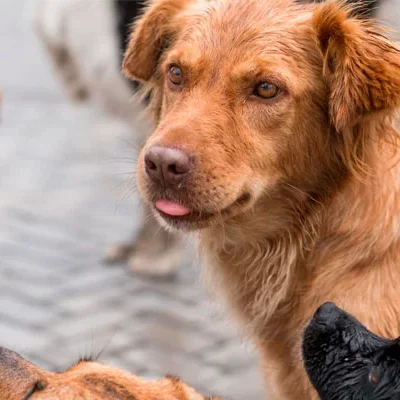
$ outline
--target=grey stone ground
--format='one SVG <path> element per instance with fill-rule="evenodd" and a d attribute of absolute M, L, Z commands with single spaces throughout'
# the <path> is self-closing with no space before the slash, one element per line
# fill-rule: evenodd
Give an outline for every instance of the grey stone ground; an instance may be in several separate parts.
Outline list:
<path fill-rule="evenodd" d="M 138 206 L 136 193 L 127 196 L 133 186 L 127 174 L 132 171 L 134 163 L 129 129 L 91 109 L 71 106 L 62 95 L 32 34 L 30 24 L 31 3 L 20 0 L 2 0 L 0 6 L 0 87 L 5 91 L 0 130 L 0 345 L 11 347 L 43 367 L 58 370 L 69 366 L 82 355 L 104 349 L 100 360 L 151 377 L 168 373 L 177 374 L 204 393 L 215 392 L 229 399 L 257 400 L 263 397 L 256 359 L 249 348 L 241 343 L 238 335 L 231 326 L 215 315 L 197 280 L 197 267 L 188 262 L 173 281 L 151 281 L 130 275 L 124 266 L 108 267 L 99 261 L 107 244 L 127 239 L 134 232 Z"/>

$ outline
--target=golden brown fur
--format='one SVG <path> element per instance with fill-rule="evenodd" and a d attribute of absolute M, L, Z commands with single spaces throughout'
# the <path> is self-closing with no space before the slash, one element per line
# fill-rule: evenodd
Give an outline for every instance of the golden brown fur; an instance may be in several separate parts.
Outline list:
<path fill-rule="evenodd" d="M 303 371 L 300 356 L 300 344 L 303 328 L 317 307 L 323 302 L 332 301 L 354 315 L 371 330 L 388 337 L 400 336 L 400 291 L 397 286 L 400 275 L 400 194 L 399 134 L 393 125 L 400 99 L 400 52 L 374 26 L 351 17 L 348 11 L 334 0 L 320 5 L 299 5 L 290 0 L 159 0 L 152 3 L 133 31 L 124 64 L 126 75 L 144 82 L 152 94 L 152 111 L 158 126 L 141 153 L 138 166 L 138 185 L 144 198 L 165 225 L 184 230 L 199 230 L 199 241 L 214 289 L 222 290 L 232 307 L 251 333 L 262 355 L 267 384 L 273 399 L 307 400 L 317 398 Z M 174 189 L 162 187 L 150 180 L 144 168 L 144 155 L 154 145 L 181 149 L 192 156 L 196 164 L 185 184 Z M 182 204 L 191 209 L 190 215 L 173 218 L 158 211 L 155 204 L 160 199 Z M 253 89 L 266 80 L 281 88 L 279 96 L 267 101 L 254 95 Z M 170 84 L 170 65 L 181 67 L 183 79 L 179 86 Z"/>
<path fill-rule="evenodd" d="M 115 368 L 105 366 L 97 362 L 83 361 L 62 373 L 52 373 L 45 371 L 25 360 L 16 353 L 0 347 L 0 399 L 5 400 L 132 400 L 219 400 L 214 397 L 207 399 L 197 393 L 178 378 L 174 377 L 167 377 L 154 381 L 149 381 Z"/>

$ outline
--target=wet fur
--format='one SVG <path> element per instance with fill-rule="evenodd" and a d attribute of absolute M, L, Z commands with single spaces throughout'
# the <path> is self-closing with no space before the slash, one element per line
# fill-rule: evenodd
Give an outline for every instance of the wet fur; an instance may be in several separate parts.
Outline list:
<path fill-rule="evenodd" d="M 309 377 L 320 396 L 321 400 L 393 400 L 400 399 L 400 340 L 390 340 L 376 335 L 368 330 L 352 316 L 332 304 L 327 303 L 321 306 L 305 330 L 302 349 L 305 367 Z"/>

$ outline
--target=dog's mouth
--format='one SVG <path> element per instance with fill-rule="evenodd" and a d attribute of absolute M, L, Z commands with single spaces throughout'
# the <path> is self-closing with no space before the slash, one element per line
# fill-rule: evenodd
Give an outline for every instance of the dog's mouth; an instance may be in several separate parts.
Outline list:
<path fill-rule="evenodd" d="M 204 228 L 211 225 L 212 221 L 224 220 L 229 217 L 237 215 L 243 207 L 249 203 L 251 199 L 251 196 L 247 191 L 241 195 L 232 203 L 223 209 L 211 212 L 206 211 L 196 208 L 192 208 L 188 205 L 178 200 L 162 199 L 156 200 L 153 204 L 154 211 L 170 226 L 177 229 L 195 230 Z"/>

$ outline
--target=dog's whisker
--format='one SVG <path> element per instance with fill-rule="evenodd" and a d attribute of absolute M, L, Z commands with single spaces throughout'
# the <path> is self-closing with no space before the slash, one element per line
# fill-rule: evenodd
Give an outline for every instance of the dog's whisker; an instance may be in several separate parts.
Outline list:
<path fill-rule="evenodd" d="M 116 139 L 122 142 L 127 145 L 135 151 L 139 152 L 140 151 L 142 147 L 139 143 L 131 141 L 125 138 L 120 137 L 116 137 Z"/>
<path fill-rule="evenodd" d="M 289 183 L 284 181 L 283 183 L 288 187 L 306 196 L 311 200 L 316 203 L 321 203 L 311 195 L 305 191 Z"/>

